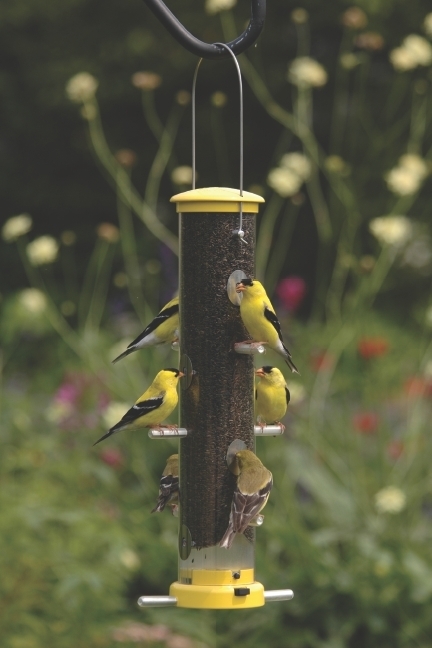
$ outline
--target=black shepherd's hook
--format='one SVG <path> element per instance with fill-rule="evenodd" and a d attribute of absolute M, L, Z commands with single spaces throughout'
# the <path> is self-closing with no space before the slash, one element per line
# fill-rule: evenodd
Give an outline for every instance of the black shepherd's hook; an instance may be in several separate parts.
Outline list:
<path fill-rule="evenodd" d="M 230 56 L 229 52 L 223 47 L 213 44 L 204 43 L 192 35 L 179 21 L 167 7 L 162 0 L 143 0 L 147 5 L 166 28 L 173 37 L 189 51 L 199 57 L 209 59 L 225 58 Z M 240 54 L 253 44 L 257 39 L 263 29 L 266 12 L 266 0 L 251 0 L 251 16 L 249 24 L 243 33 L 232 41 L 226 44 L 232 51 L 236 55 Z"/>

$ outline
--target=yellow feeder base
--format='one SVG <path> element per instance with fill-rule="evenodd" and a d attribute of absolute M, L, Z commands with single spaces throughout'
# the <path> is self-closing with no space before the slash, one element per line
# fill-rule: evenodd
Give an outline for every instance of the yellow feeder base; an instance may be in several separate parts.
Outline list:
<path fill-rule="evenodd" d="M 192 570 L 191 583 L 174 582 L 170 588 L 169 595 L 177 599 L 177 607 L 203 609 L 235 609 L 260 607 L 265 604 L 263 584 L 253 581 L 254 569 L 246 569 L 236 573 L 231 570 Z M 182 576 L 182 569 L 179 576 Z"/>

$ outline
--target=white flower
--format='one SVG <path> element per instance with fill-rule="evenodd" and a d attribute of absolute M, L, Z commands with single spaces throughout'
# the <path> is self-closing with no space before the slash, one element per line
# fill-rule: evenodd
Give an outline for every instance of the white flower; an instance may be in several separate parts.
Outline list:
<path fill-rule="evenodd" d="M 41 236 L 27 245 L 27 253 L 30 262 L 33 266 L 37 266 L 51 263 L 56 260 L 58 253 L 59 246 L 56 240 L 50 236 Z"/>
<path fill-rule="evenodd" d="M 95 77 L 86 72 L 82 72 L 73 76 L 68 82 L 66 86 L 66 94 L 71 101 L 77 103 L 88 101 L 94 97 L 99 83 Z"/>
<path fill-rule="evenodd" d="M 103 419 L 104 425 L 109 428 L 113 427 L 124 415 L 130 408 L 130 404 L 122 402 L 111 402 L 106 409 L 103 414 Z"/>
<path fill-rule="evenodd" d="M 287 168 L 297 174 L 303 181 L 308 180 L 311 174 L 312 167 L 309 158 L 302 154 L 297 152 L 291 152 L 293 153 L 288 153 L 283 156 L 280 162 L 280 166 L 283 168 Z"/>
<path fill-rule="evenodd" d="M 425 66 L 432 64 L 432 46 L 426 39 L 416 34 L 411 34 L 403 40 L 402 46 L 396 48 L 390 52 L 390 60 L 396 70 L 403 71 L 411 70 L 420 65 Z"/>
<path fill-rule="evenodd" d="M 206 0 L 205 7 L 206 12 L 211 15 L 216 14 L 224 10 L 228 10 L 232 8 L 237 4 L 237 0 Z"/>
<path fill-rule="evenodd" d="M 373 219 L 369 224 L 369 229 L 375 238 L 383 245 L 388 245 L 398 247 L 402 246 L 411 238 L 413 229 L 411 221 L 405 216 L 399 215 L 393 216 L 384 216 Z"/>
<path fill-rule="evenodd" d="M 277 167 L 279 168 L 272 169 L 269 173 L 267 179 L 268 184 L 282 197 L 286 198 L 295 195 L 299 190 L 303 182 L 302 178 L 298 174 L 287 168 Z"/>
<path fill-rule="evenodd" d="M 379 514 L 380 513 L 385 513 L 396 514 L 400 512 L 405 508 L 406 502 L 406 494 L 400 489 L 393 486 L 389 486 L 382 489 L 376 493 L 374 497 L 375 501 L 375 506 Z"/>
<path fill-rule="evenodd" d="M 2 236 L 5 241 L 10 242 L 15 240 L 21 236 L 24 235 L 30 231 L 32 227 L 32 218 L 27 214 L 21 214 L 8 219 L 3 226 L 2 231 Z"/>
<path fill-rule="evenodd" d="M 425 16 L 423 23 L 423 28 L 426 34 L 430 37 L 432 37 L 432 12 Z"/>
<path fill-rule="evenodd" d="M 19 294 L 18 299 L 18 303 L 22 306 L 24 310 L 33 315 L 40 315 L 46 310 L 47 306 L 47 298 L 43 292 L 35 288 L 28 288 L 23 290 Z"/>
<path fill-rule="evenodd" d="M 406 48 L 402 47 L 398 47 L 390 51 L 389 55 L 390 61 L 395 69 L 398 71 L 406 71 L 411 70 L 418 66 L 414 55 L 411 51 Z"/>
<path fill-rule="evenodd" d="M 187 185 L 192 184 L 192 168 L 189 166 L 179 166 L 174 169 L 171 174 L 171 179 L 174 184 L 179 185 Z"/>
<path fill-rule="evenodd" d="M 389 190 L 398 195 L 410 195 L 418 191 L 424 178 L 428 175 L 428 167 L 424 160 L 419 156 L 415 154 L 406 154 L 401 156 L 398 162 L 398 166 L 389 171 L 385 177 Z"/>
<path fill-rule="evenodd" d="M 396 194 L 401 196 L 414 194 L 419 190 L 421 183 L 421 178 L 406 167 L 396 167 L 388 172 L 385 177 L 386 182 L 389 190 Z"/>
<path fill-rule="evenodd" d="M 288 80 L 295 85 L 303 88 L 312 87 L 320 87 L 325 85 L 327 81 L 327 73 L 323 66 L 313 59 L 306 56 L 304 57 L 299 57 L 293 60 L 288 69 Z"/>
<path fill-rule="evenodd" d="M 305 400 L 307 395 L 306 390 L 304 386 L 297 382 L 286 382 L 290 393 L 290 405 L 295 406 L 301 403 Z"/>
<path fill-rule="evenodd" d="M 432 64 L 432 46 L 426 39 L 416 34 L 412 34 L 403 39 L 402 47 L 411 52 L 415 59 L 418 66 L 419 65 L 426 66 Z"/>
<path fill-rule="evenodd" d="M 137 569 L 140 565 L 140 561 L 139 557 L 133 550 L 129 549 L 124 549 L 120 554 L 119 558 L 122 564 L 128 569 L 132 571 Z"/>
<path fill-rule="evenodd" d="M 428 167 L 425 161 L 419 156 L 415 154 L 406 154 L 401 156 L 399 160 L 399 166 L 400 166 L 408 170 L 422 180 L 428 175 Z"/>

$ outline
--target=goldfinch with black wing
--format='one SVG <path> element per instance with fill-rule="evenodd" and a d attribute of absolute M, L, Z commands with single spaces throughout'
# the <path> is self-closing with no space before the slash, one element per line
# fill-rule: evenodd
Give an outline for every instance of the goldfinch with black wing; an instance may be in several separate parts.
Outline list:
<path fill-rule="evenodd" d="M 273 483 L 272 473 L 266 468 L 255 454 L 249 450 L 242 450 L 236 453 L 235 458 L 239 471 L 236 488 L 233 496 L 228 527 L 218 546 L 228 549 L 232 546 L 236 533 L 243 533 L 251 522 L 266 505 Z"/>
<path fill-rule="evenodd" d="M 173 510 L 178 505 L 179 497 L 179 459 L 178 454 L 173 454 L 168 459 L 160 480 L 159 495 L 156 505 L 151 512 L 162 512 L 167 505 L 171 506 Z"/>
<path fill-rule="evenodd" d="M 161 424 L 172 412 L 175 408 L 178 402 L 177 386 L 178 380 L 185 375 L 177 369 L 171 368 L 160 370 L 149 387 L 137 401 L 133 407 L 129 409 L 119 422 L 115 425 L 104 435 L 92 445 L 95 445 L 107 438 L 123 430 L 143 428 L 147 427 L 162 428 Z"/>
<path fill-rule="evenodd" d="M 276 315 L 273 307 L 262 284 L 257 280 L 249 278 L 245 278 L 237 284 L 236 289 L 237 293 L 242 293 L 242 299 L 240 305 L 240 315 L 247 330 L 252 337 L 254 341 L 266 344 L 283 357 L 293 373 L 299 373 L 295 365 L 292 360 L 291 354 L 285 345 L 283 341 L 280 323 Z"/>
<path fill-rule="evenodd" d="M 178 339 L 179 319 L 179 297 L 176 297 L 168 302 L 158 314 L 139 336 L 128 345 L 127 349 L 112 361 L 114 363 L 134 352 L 145 347 L 167 343 L 172 343 Z"/>
<path fill-rule="evenodd" d="M 280 423 L 280 419 L 285 415 L 290 399 L 290 393 L 286 384 L 285 379 L 282 373 L 278 368 L 270 366 L 263 366 L 255 371 L 255 375 L 261 379 L 256 386 L 255 395 L 256 415 L 260 425 L 265 424 L 275 424 Z"/>

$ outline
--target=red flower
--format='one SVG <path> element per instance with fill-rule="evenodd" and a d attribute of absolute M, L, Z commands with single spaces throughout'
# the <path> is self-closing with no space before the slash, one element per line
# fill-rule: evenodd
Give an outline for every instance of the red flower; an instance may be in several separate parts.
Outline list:
<path fill-rule="evenodd" d="M 116 448 L 104 448 L 100 453 L 100 457 L 103 462 L 112 467 L 116 469 L 122 467 L 124 463 L 124 457 L 120 450 Z"/>
<path fill-rule="evenodd" d="M 371 435 L 375 433 L 377 428 L 379 424 L 379 418 L 377 414 L 373 412 L 366 412 L 360 412 L 354 415 L 352 421 L 354 427 L 360 434 L 367 435 Z"/>
<path fill-rule="evenodd" d="M 295 276 L 290 276 L 281 280 L 276 287 L 276 293 L 282 305 L 290 312 L 296 312 L 300 306 L 303 300 L 307 290 L 305 281 L 301 277 Z"/>
<path fill-rule="evenodd" d="M 388 341 L 384 338 L 380 337 L 366 337 L 359 340 L 357 348 L 359 353 L 364 359 L 368 359 L 381 356 L 387 353 L 389 349 L 389 345 Z"/>
<path fill-rule="evenodd" d="M 425 396 L 432 396 L 432 379 L 419 376 L 412 376 L 406 380 L 404 384 L 403 389 L 409 398 L 417 398 Z"/>
<path fill-rule="evenodd" d="M 398 440 L 392 440 L 387 446 L 387 453 L 390 458 L 396 460 L 404 453 L 404 445 L 402 441 Z"/>

